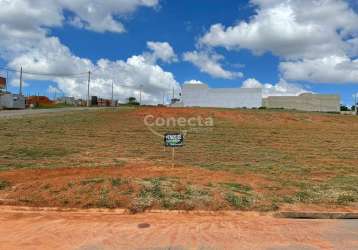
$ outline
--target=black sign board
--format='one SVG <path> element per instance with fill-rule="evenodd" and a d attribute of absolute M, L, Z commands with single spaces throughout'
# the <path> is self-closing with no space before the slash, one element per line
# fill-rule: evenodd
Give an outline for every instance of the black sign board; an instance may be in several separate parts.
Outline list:
<path fill-rule="evenodd" d="M 184 144 L 184 135 L 176 132 L 177 133 L 166 133 L 164 136 L 164 142 L 166 147 L 182 147 Z"/>

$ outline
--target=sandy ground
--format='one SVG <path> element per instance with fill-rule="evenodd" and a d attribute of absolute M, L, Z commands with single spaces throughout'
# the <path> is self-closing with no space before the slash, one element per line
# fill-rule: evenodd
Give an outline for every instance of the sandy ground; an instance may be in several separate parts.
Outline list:
<path fill-rule="evenodd" d="M 298 220 L 280 219 L 253 213 L 208 213 L 204 214 L 182 213 L 148 213 L 132 215 L 127 215 L 120 212 L 104 212 L 79 210 L 75 212 L 37 211 L 28 210 L 24 211 L 8 207 L 0 207 L 0 249 L 68 249 L 89 250 L 112 249 L 263 249 L 358 249 L 358 220 Z"/>

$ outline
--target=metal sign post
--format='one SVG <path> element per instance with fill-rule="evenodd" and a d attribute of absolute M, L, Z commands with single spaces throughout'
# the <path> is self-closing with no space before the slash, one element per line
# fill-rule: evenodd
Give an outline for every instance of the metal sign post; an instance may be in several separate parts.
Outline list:
<path fill-rule="evenodd" d="M 181 133 L 176 132 L 174 133 L 166 133 L 164 136 L 164 146 L 167 147 L 171 147 L 172 149 L 172 168 L 174 168 L 175 158 L 175 148 L 184 146 L 184 135 Z"/>
<path fill-rule="evenodd" d="M 175 160 L 175 147 L 172 147 L 172 168 L 174 168 Z"/>

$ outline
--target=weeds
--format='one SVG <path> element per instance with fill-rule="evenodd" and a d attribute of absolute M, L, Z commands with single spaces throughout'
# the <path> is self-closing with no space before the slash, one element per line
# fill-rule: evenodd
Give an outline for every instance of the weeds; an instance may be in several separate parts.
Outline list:
<path fill-rule="evenodd" d="M 234 192 L 245 193 L 247 194 L 248 193 L 252 191 L 252 188 L 250 186 L 244 185 L 237 183 L 221 183 L 221 186 Z"/>
<path fill-rule="evenodd" d="M 100 207 L 104 207 L 108 208 L 111 207 L 110 204 L 109 197 L 108 199 L 109 190 L 102 188 L 100 191 L 99 196 L 99 200 L 97 204 Z"/>
<path fill-rule="evenodd" d="M 0 190 L 3 190 L 11 185 L 10 184 L 8 181 L 0 180 Z"/>
<path fill-rule="evenodd" d="M 293 199 L 299 202 L 306 203 L 326 203 L 342 205 L 349 205 L 350 203 L 358 201 L 358 185 L 357 187 L 358 180 L 358 176 L 338 176 L 340 177 L 335 177 L 319 185 L 307 186 L 303 186 L 301 191 L 296 193 Z"/>
<path fill-rule="evenodd" d="M 195 166 L 213 171 L 226 171 L 233 175 L 249 174 L 255 180 L 265 179 L 273 183 L 259 183 L 260 188 L 266 184 L 265 195 L 260 201 L 270 210 L 283 203 L 304 203 L 350 205 L 358 200 L 358 180 L 357 173 L 358 157 L 355 146 L 358 135 L 358 120 L 354 117 L 289 111 L 205 109 L 179 109 L 174 111 L 165 109 L 165 114 L 173 117 L 184 116 L 208 115 L 214 117 L 215 125 L 208 137 L 206 132 L 198 130 L 188 133 L 185 147 L 177 149 L 177 161 L 188 166 Z M 122 167 L 125 163 L 122 159 L 140 159 L 166 164 L 170 159 L 167 152 L 163 152 L 162 141 L 151 133 L 144 125 L 141 109 L 123 108 L 113 111 L 79 112 L 12 119 L 0 119 L 0 130 L 4 131 L 0 136 L 1 145 L 0 154 L 0 172 L 20 168 L 89 167 Z M 129 196 L 139 208 L 164 207 L 169 209 L 184 208 L 200 208 L 213 201 L 213 192 L 220 191 L 223 201 L 239 207 L 247 207 L 257 197 L 251 186 L 217 180 L 204 187 L 192 180 L 192 185 L 179 188 L 181 180 L 157 178 L 139 181 L 128 187 L 125 179 L 107 177 L 79 180 L 85 199 L 91 195 L 92 185 L 101 185 L 100 188 L 115 189 L 117 197 Z M 161 117 L 160 110 L 149 108 L 144 111 Z M 161 127 L 157 131 L 164 132 L 166 128 Z M 70 184 L 70 188 L 76 190 L 77 186 Z"/>
<path fill-rule="evenodd" d="M 122 185 L 123 184 L 127 184 L 129 183 L 128 180 L 119 178 L 111 178 L 110 181 L 112 186 L 117 187 Z"/>
<path fill-rule="evenodd" d="M 52 157 L 63 157 L 71 153 L 69 150 L 61 148 L 49 148 L 51 147 L 46 148 L 34 147 L 32 148 L 20 148 L 13 152 L 15 157 L 16 155 L 17 159 L 33 159 L 35 160 L 43 158 Z"/>
<path fill-rule="evenodd" d="M 232 192 L 230 192 L 225 194 L 225 198 L 231 205 L 237 209 L 244 209 L 246 210 L 252 207 L 253 203 L 253 198 L 250 196 L 245 195 L 241 195 L 239 196 Z"/>
<path fill-rule="evenodd" d="M 154 178 L 145 180 L 142 184 L 143 185 L 139 193 L 133 202 L 130 208 L 132 212 L 140 212 L 145 210 L 154 206 L 162 207 L 168 209 L 192 209 L 199 205 L 209 204 L 212 199 L 211 194 L 207 191 L 193 185 L 188 185 L 183 189 L 178 187 L 182 185 L 175 180 L 164 178 Z"/>
<path fill-rule="evenodd" d="M 103 183 L 105 180 L 104 178 L 91 178 L 93 179 L 89 179 L 81 180 L 81 183 L 82 185 L 95 184 Z"/>

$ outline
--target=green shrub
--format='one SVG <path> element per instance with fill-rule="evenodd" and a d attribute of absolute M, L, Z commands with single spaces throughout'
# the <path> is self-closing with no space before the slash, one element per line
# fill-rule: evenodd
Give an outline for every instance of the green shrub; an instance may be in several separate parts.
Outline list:
<path fill-rule="evenodd" d="M 342 194 L 340 195 L 339 195 L 337 199 L 337 203 L 341 205 L 348 205 L 350 203 L 355 202 L 355 198 L 351 195 L 347 194 Z"/>
<path fill-rule="evenodd" d="M 246 209 L 250 208 L 253 204 L 253 202 L 252 197 L 250 197 L 246 195 L 239 196 L 232 192 L 230 192 L 225 195 L 225 199 L 234 207 L 238 209 Z"/>
<path fill-rule="evenodd" d="M 0 190 L 2 190 L 10 186 L 10 183 L 7 181 L 0 180 Z"/>
<path fill-rule="evenodd" d="M 128 183 L 128 182 L 127 180 L 123 180 L 119 178 L 114 178 L 110 179 L 112 186 L 119 186 L 123 184 Z"/>

